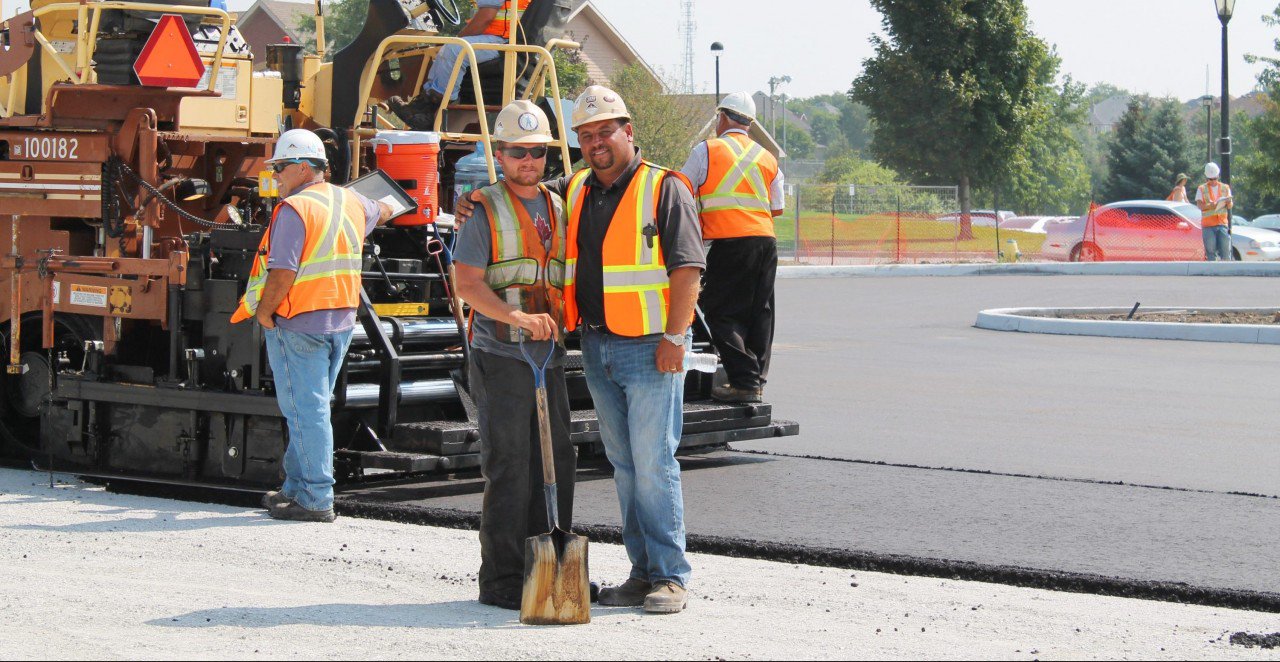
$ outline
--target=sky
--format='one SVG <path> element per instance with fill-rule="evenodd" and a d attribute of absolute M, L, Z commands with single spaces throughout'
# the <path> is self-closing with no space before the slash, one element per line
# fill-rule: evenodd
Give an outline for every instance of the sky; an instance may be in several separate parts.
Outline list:
<path fill-rule="evenodd" d="M 1088 84 L 1107 82 L 1135 92 L 1186 100 L 1206 94 L 1206 66 L 1209 73 L 1209 93 L 1220 95 L 1220 28 L 1212 0 L 1025 0 L 1034 31 L 1056 49 L 1062 60 L 1062 72 Z M 777 90 L 795 98 L 847 90 L 861 69 L 861 62 L 872 54 L 869 38 L 881 29 L 879 14 L 864 0 L 693 0 L 696 31 L 694 42 L 695 91 L 712 92 L 715 88 L 715 62 L 708 48 L 716 40 L 726 46 L 721 58 L 721 92 L 767 90 L 769 77 L 790 76 L 792 80 Z M 684 0 L 592 0 L 646 61 L 665 76 L 679 80 L 683 73 L 684 40 L 680 33 L 680 18 Z M 1236 97 L 1254 88 L 1261 64 L 1246 64 L 1244 54 L 1273 55 L 1280 31 L 1263 25 L 1260 17 L 1273 11 L 1280 0 L 1238 0 L 1230 27 L 1230 91 Z M 4 4 L 4 15 L 11 15 L 28 4 L 25 0 Z M 245 10 L 253 0 L 228 0 L 231 11 Z"/>
<path fill-rule="evenodd" d="M 1205 94 L 1206 65 L 1210 72 L 1212 95 L 1220 94 L 1221 29 L 1212 0 L 1025 0 L 1034 32 L 1059 51 L 1063 72 L 1087 84 L 1107 82 L 1135 92 L 1189 99 Z M 768 78 L 789 75 L 792 81 L 778 90 L 796 98 L 847 90 L 872 50 L 868 39 L 881 29 L 881 17 L 866 0 L 694 0 L 695 36 L 695 81 L 699 91 L 714 92 L 714 60 L 708 48 L 716 40 L 726 46 L 721 58 L 721 91 L 768 90 Z M 682 75 L 684 41 L 679 32 L 682 0 L 591 0 L 651 65 L 678 80 Z M 1280 0 L 1238 0 L 1230 26 L 1229 68 L 1231 93 L 1235 97 L 1254 88 L 1261 65 L 1246 65 L 1243 54 L 1274 55 L 1280 31 L 1263 25 L 1260 18 L 1274 10 Z"/>

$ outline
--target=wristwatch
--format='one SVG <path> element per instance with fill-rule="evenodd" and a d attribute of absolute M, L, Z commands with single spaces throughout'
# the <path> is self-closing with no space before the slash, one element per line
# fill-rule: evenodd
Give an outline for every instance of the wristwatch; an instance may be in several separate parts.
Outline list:
<path fill-rule="evenodd" d="M 663 339 L 672 344 L 682 348 L 685 346 L 685 336 L 682 334 L 669 334 L 663 333 Z"/>

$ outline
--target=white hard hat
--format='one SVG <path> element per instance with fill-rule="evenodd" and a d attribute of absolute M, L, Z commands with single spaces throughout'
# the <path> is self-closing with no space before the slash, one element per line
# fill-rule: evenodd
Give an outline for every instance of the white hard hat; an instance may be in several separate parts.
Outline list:
<path fill-rule="evenodd" d="M 327 164 L 327 158 L 323 144 L 318 135 L 308 129 L 293 129 L 281 134 L 276 144 L 273 157 L 265 162 L 269 165 L 281 161 L 303 159 L 318 161 L 322 164 Z"/>
<path fill-rule="evenodd" d="M 529 100 L 516 100 L 504 107 L 497 116 L 493 136 L 495 140 L 507 143 L 550 143 L 553 139 L 548 118 L 544 112 Z"/>
<path fill-rule="evenodd" d="M 585 124 L 610 119 L 630 119 L 630 115 L 621 97 L 614 91 L 599 85 L 593 85 L 585 89 L 575 102 L 571 119 L 571 123 L 574 130 Z"/>
<path fill-rule="evenodd" d="M 1220 168 L 1216 163 L 1210 162 L 1205 165 L 1204 172 L 1206 178 L 1215 179 L 1220 176 Z"/>
<path fill-rule="evenodd" d="M 727 95 L 717 106 L 717 110 L 726 110 L 754 121 L 756 118 L 756 107 L 752 98 L 746 92 L 736 92 Z"/>

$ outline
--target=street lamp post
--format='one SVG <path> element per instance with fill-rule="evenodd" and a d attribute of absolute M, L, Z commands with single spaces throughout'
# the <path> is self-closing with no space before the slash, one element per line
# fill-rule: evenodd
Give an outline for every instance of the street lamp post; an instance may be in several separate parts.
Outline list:
<path fill-rule="evenodd" d="M 1212 149 L 1212 116 L 1213 96 L 1208 94 L 1199 98 L 1206 111 L 1207 116 L 1206 133 L 1206 158 L 1205 162 L 1207 163 L 1213 160 Z"/>
<path fill-rule="evenodd" d="M 785 83 L 791 82 L 791 78 L 788 74 L 778 77 L 771 77 L 768 82 L 770 89 L 770 115 L 771 121 L 770 134 L 776 134 L 777 126 L 776 97 L 776 88 Z"/>
<path fill-rule="evenodd" d="M 1219 143 L 1219 151 L 1221 160 L 1220 169 L 1220 180 L 1225 183 L 1230 184 L 1230 164 L 1231 150 L 1230 127 L 1230 106 L 1228 66 L 1228 23 L 1232 16 L 1236 0 L 1215 0 L 1215 7 L 1222 26 L 1222 42 L 1221 55 L 1222 59 L 1221 126 L 1221 135 Z"/>
<path fill-rule="evenodd" d="M 724 50 L 724 46 L 718 41 L 711 44 L 710 49 L 715 58 L 715 97 L 717 105 L 721 101 L 720 92 L 720 57 Z"/>

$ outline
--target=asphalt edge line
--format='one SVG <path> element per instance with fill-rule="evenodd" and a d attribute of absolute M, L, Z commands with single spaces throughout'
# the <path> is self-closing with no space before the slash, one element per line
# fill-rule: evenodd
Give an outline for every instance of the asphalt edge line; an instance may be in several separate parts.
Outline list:
<path fill-rule="evenodd" d="M 999 308 L 983 310 L 978 313 L 974 326 L 981 329 L 1030 333 L 1142 339 L 1243 343 L 1248 344 L 1280 344 L 1280 326 L 1272 325 L 1090 320 L 1058 318 L 1063 313 L 1125 314 L 1131 309 L 1114 307 L 1048 308 L 1027 307 L 1023 308 Z M 1229 308 L 1183 306 L 1179 307 L 1145 307 L 1144 312 L 1166 312 L 1196 310 L 1212 312 L 1279 312 L 1276 307 L 1246 308 Z"/>
<path fill-rule="evenodd" d="M 1005 275 L 1145 276 L 1227 276 L 1280 277 L 1280 263 L 1258 262 L 1126 262 L 1062 263 L 1049 262 L 1045 263 L 999 263 L 840 265 L 789 265 L 777 267 L 777 277 L 783 279 L 845 278 L 857 277 L 931 277 Z"/>
<path fill-rule="evenodd" d="M 791 454 L 749 449 L 740 449 L 729 447 L 729 452 L 752 455 L 818 461 L 823 461 L 928 471 L 939 471 L 1003 477 L 1120 487 L 1127 487 L 1178 492 L 1280 500 L 1280 495 L 1271 495 L 1249 492 L 1213 490 L 1160 485 L 1045 475 L 1024 474 L 958 467 L 932 466 L 872 460 L 811 455 Z"/>
<path fill-rule="evenodd" d="M 1276 613 L 1280 613 L 1280 594 L 1263 592 L 1195 586 L 1180 582 L 1128 579 L 1083 573 L 1046 570 L 823 547 L 817 547 L 699 534 L 687 534 L 686 547 L 689 552 L 722 556 L 893 574 L 1001 584 L 1020 587 Z M 356 500 L 339 496 L 334 506 L 344 516 L 467 530 L 479 529 L 479 513 L 449 509 Z M 574 525 L 572 530 L 597 542 L 622 544 L 621 527 L 606 525 Z"/>

